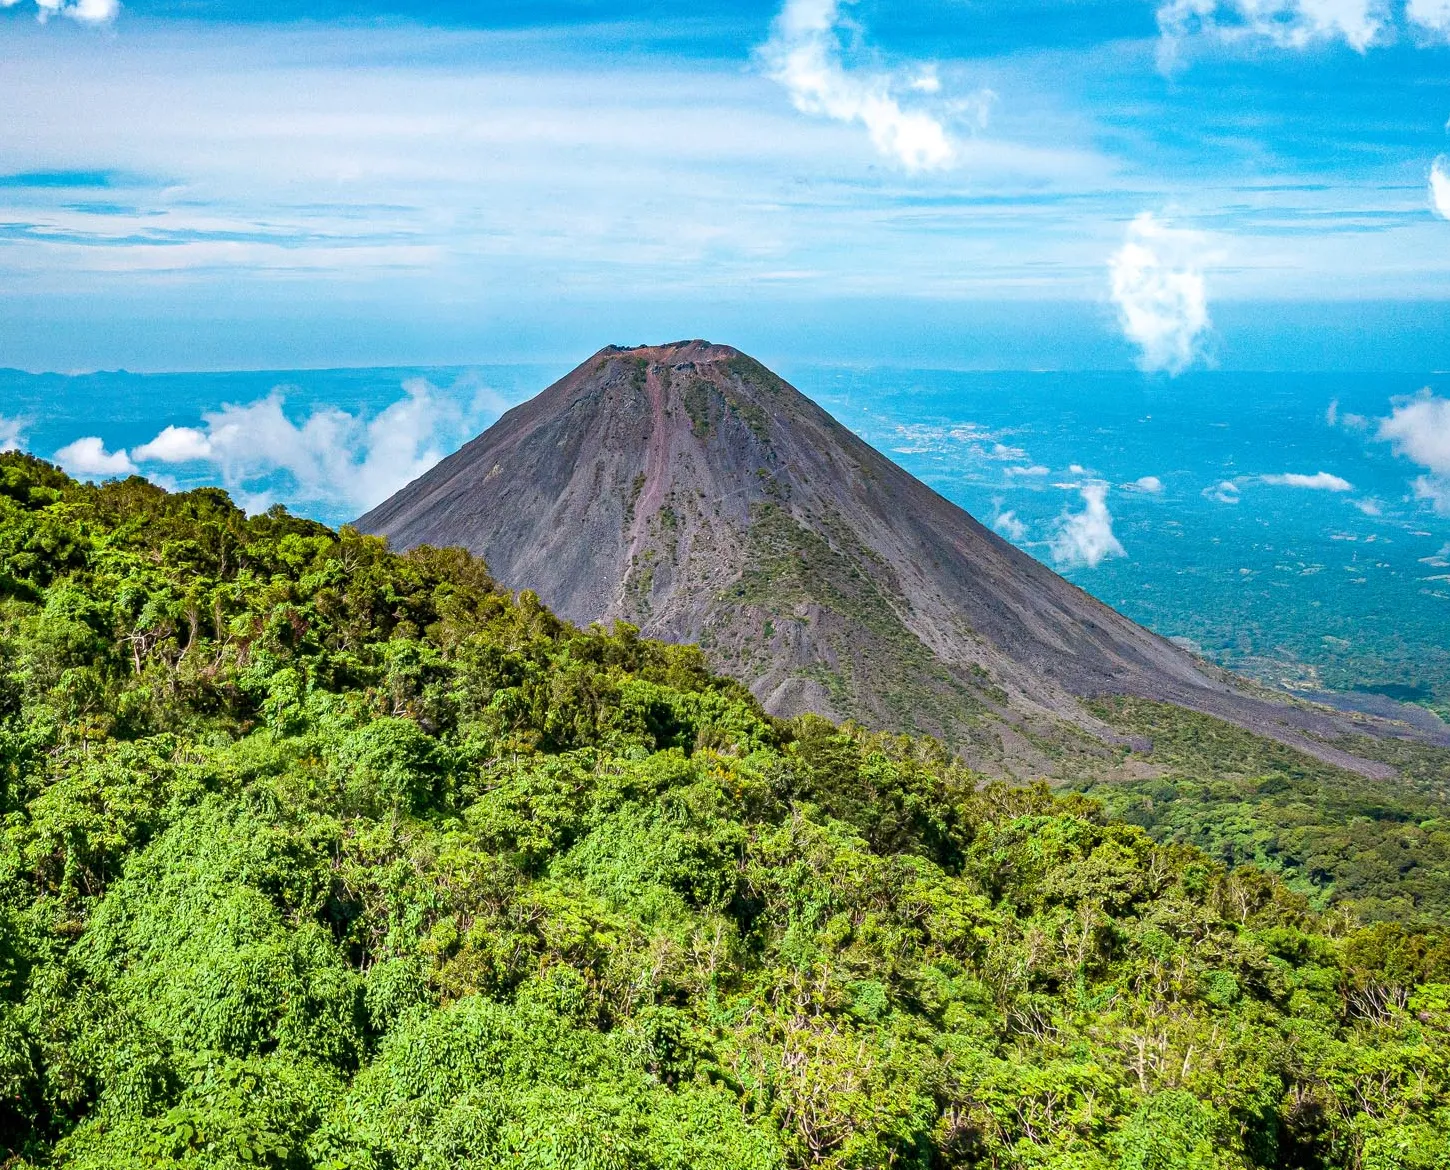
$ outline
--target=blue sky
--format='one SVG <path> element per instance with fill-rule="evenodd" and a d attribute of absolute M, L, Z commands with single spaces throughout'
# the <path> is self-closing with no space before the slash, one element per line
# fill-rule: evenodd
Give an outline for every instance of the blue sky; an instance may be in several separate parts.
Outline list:
<path fill-rule="evenodd" d="M 1450 147 L 1450 0 L 1164 0 L 991 0 L 789 0 L 788 4 L 566 3 L 243 3 L 239 0 L 0 0 L 0 365 L 31 369 L 193 369 L 551 360 L 606 344 L 698 334 L 800 359 L 1003 367 L 1296 368 L 1432 369 L 1450 365 L 1450 224 L 1436 210 L 1435 163 Z M 1450 175 L 1441 179 L 1442 212 L 1450 214 Z"/>

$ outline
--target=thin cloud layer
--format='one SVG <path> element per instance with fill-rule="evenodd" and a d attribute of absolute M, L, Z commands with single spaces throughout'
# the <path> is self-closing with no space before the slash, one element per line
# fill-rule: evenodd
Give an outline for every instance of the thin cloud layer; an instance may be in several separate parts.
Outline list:
<path fill-rule="evenodd" d="M 56 451 L 54 457 L 55 462 L 71 475 L 81 479 L 106 479 L 122 477 L 137 473 L 138 469 L 124 448 L 113 452 L 108 451 L 100 437 L 88 436 L 78 439 Z"/>
<path fill-rule="evenodd" d="M 1437 397 L 1426 388 L 1416 396 L 1394 399 L 1391 416 L 1380 421 L 1376 438 L 1392 443 L 1395 454 L 1408 458 L 1428 472 L 1414 482 L 1416 497 L 1429 501 L 1438 513 L 1450 516 L 1450 399 Z"/>
<path fill-rule="evenodd" d="M 121 7 L 119 0 L 36 0 L 37 18 L 43 23 L 58 15 L 89 25 L 105 25 L 114 21 L 118 15 Z M 23 0 L 0 0 L 0 7 L 13 8 Z"/>
<path fill-rule="evenodd" d="M 1303 49 L 1317 43 L 1341 41 L 1359 53 L 1365 52 L 1389 27 L 1388 5 L 1381 0 L 1169 0 L 1156 11 L 1160 35 L 1160 63 L 1170 67 L 1177 61 L 1182 44 L 1194 37 L 1205 37 L 1227 43 L 1260 41 L 1285 49 Z M 1428 9 L 1438 0 L 1423 5 Z"/>
<path fill-rule="evenodd" d="M 1129 227 L 1125 243 L 1110 259 L 1111 292 L 1125 337 L 1139 350 L 1139 366 L 1146 371 L 1179 375 L 1202 356 L 1203 341 L 1210 327 L 1205 280 L 1192 253 L 1193 234 L 1168 228 L 1151 213 L 1141 213 Z"/>
<path fill-rule="evenodd" d="M 1316 490 L 1325 490 L 1335 492 L 1347 492 L 1353 490 L 1353 485 L 1343 478 L 1326 472 L 1322 471 L 1311 475 L 1298 473 L 1272 474 L 1260 476 L 1261 482 L 1266 484 Z"/>
<path fill-rule="evenodd" d="M 893 92 L 895 84 L 889 75 L 849 69 L 844 63 L 838 29 L 842 19 L 839 0 L 788 0 L 773 24 L 771 40 L 760 51 L 770 76 L 787 90 L 795 107 L 803 113 L 864 126 L 878 152 L 913 172 L 948 168 L 957 158 L 958 146 L 942 121 L 929 113 L 904 107 Z M 941 85 L 933 72 L 921 72 L 904 87 L 919 94 L 937 94 Z"/>
<path fill-rule="evenodd" d="M 1112 517 L 1106 504 L 1108 488 L 1106 483 L 1095 481 L 1084 484 L 1079 490 L 1084 504 L 1083 512 L 1063 515 L 1050 546 L 1055 563 L 1064 568 L 1095 567 L 1107 558 L 1125 556 L 1125 550 L 1113 532 Z"/>

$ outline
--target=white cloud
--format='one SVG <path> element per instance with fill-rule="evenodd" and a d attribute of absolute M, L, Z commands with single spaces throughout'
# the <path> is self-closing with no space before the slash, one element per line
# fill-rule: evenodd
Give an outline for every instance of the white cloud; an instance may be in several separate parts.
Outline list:
<path fill-rule="evenodd" d="M 1337 398 L 1332 400 L 1326 410 L 1325 415 L 1326 425 L 1332 428 L 1336 426 L 1338 422 L 1338 417 L 1339 403 Z"/>
<path fill-rule="evenodd" d="M 0 415 L 0 452 L 22 449 L 24 437 L 25 420 Z"/>
<path fill-rule="evenodd" d="M 1182 372 L 1201 356 L 1203 339 L 1210 326 L 1204 278 L 1198 268 L 1195 234 L 1171 229 L 1145 211 L 1129 225 L 1126 242 L 1110 259 L 1111 290 L 1124 334 L 1139 350 L 1139 364 L 1145 371 L 1165 371 L 1172 376 Z"/>
<path fill-rule="evenodd" d="M 1240 489 L 1234 481 L 1225 480 L 1204 490 L 1204 495 L 1225 504 L 1238 504 L 1240 500 Z"/>
<path fill-rule="evenodd" d="M 1031 465 L 1018 465 L 1005 468 L 1005 474 L 1010 477 L 1045 477 L 1050 473 L 1050 469 L 1044 465 L 1035 464 Z"/>
<path fill-rule="evenodd" d="M 841 23 L 840 0 L 787 0 L 772 27 L 772 37 L 760 52 L 771 77 L 785 87 L 799 111 L 865 127 L 877 151 L 911 171 L 942 169 L 956 161 L 958 146 L 942 121 L 929 113 L 904 108 L 893 94 L 893 79 L 887 75 L 850 69 L 844 64 L 837 26 Z M 935 94 L 941 87 L 934 73 L 920 73 L 904 87 L 919 93 Z"/>
<path fill-rule="evenodd" d="M 134 474 L 139 470 L 123 448 L 114 452 L 107 451 L 101 438 L 91 436 L 78 439 L 55 452 L 55 461 L 70 474 L 79 478 L 97 479 L 112 478 Z"/>
<path fill-rule="evenodd" d="M 1351 501 L 1354 507 L 1367 516 L 1376 517 L 1382 515 L 1382 508 L 1378 501 L 1373 499 L 1368 498 L 1364 499 Z"/>
<path fill-rule="evenodd" d="M 1107 484 L 1097 481 L 1084 484 L 1080 490 L 1085 509 L 1080 513 L 1063 515 L 1056 535 L 1050 543 L 1055 563 L 1065 567 L 1095 567 L 1105 559 L 1125 555 L 1125 550 L 1113 532 L 1111 515 L 1106 505 Z"/>
<path fill-rule="evenodd" d="M 1303 49 L 1315 44 L 1341 40 L 1361 54 L 1386 32 L 1389 14 L 1386 0 L 1167 0 L 1156 12 L 1161 36 L 1159 52 L 1160 64 L 1169 68 L 1176 60 L 1182 43 L 1200 35 L 1224 43 L 1261 42 L 1285 49 Z"/>
<path fill-rule="evenodd" d="M 1450 38 L 1450 0 L 1410 0 L 1406 6 L 1406 18 L 1414 25 L 1423 30 L 1445 37 Z"/>
<path fill-rule="evenodd" d="M 1442 155 L 1434 160 L 1430 171 L 1429 190 L 1432 207 L 1436 214 L 1445 219 L 1450 220 L 1450 157 Z"/>
<path fill-rule="evenodd" d="M 1262 482 L 1272 485 L 1338 492 L 1345 492 L 1353 490 L 1352 484 L 1341 477 L 1321 471 L 1313 475 L 1294 473 L 1264 475 L 1260 477 Z"/>
<path fill-rule="evenodd" d="M 208 436 L 197 428 L 168 426 L 152 440 L 133 449 L 132 454 L 136 460 L 169 463 L 180 463 L 210 459 L 213 452 Z"/>
<path fill-rule="evenodd" d="M 1160 494 L 1163 490 L 1163 483 L 1157 476 L 1147 475 L 1139 478 L 1129 485 L 1125 485 L 1128 489 L 1150 494 Z"/>
<path fill-rule="evenodd" d="M 993 522 L 993 527 L 1010 541 L 1020 543 L 1027 536 L 1027 528 L 1014 511 L 1009 510 L 998 514 Z"/>
<path fill-rule="evenodd" d="M 36 0 L 37 18 L 43 23 L 57 15 L 72 19 L 80 23 L 94 25 L 104 25 L 113 22 L 119 13 L 121 5 L 118 0 Z M 14 7 L 21 0 L 0 0 L 0 7 Z"/>
<path fill-rule="evenodd" d="M 1416 479 L 1414 486 L 1417 497 L 1431 502 L 1437 512 L 1450 515 L 1450 399 L 1439 398 L 1426 389 L 1417 395 L 1394 400 L 1390 417 L 1380 420 L 1377 437 L 1393 444 L 1395 453 L 1408 458 L 1426 469 L 1429 473 Z"/>
<path fill-rule="evenodd" d="M 1006 461 L 1021 460 L 1028 458 L 1026 450 L 1020 447 L 1009 446 L 997 441 L 986 455 L 989 459 Z"/>
<path fill-rule="evenodd" d="M 131 451 L 136 460 L 171 464 L 201 462 L 212 466 L 222 483 L 253 511 L 267 507 L 280 493 L 297 504 L 321 503 L 362 513 L 438 463 L 467 420 L 457 404 L 420 377 L 403 383 L 406 395 L 369 420 L 330 406 L 316 409 L 303 421 L 294 423 L 285 410 L 285 398 L 280 388 L 265 398 L 245 405 L 227 405 L 204 416 L 204 428 L 168 426 L 149 442 Z M 479 387 L 469 417 L 497 415 L 506 404 L 495 392 Z M 287 481 L 285 493 L 278 490 L 277 478 Z"/>

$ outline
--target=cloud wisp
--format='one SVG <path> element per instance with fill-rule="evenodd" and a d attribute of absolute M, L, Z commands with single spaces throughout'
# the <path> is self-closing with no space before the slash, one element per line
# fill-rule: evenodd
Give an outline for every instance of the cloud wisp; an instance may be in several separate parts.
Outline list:
<path fill-rule="evenodd" d="M 1407 19 L 1417 30 L 1433 39 L 1450 40 L 1450 0 L 1409 0 L 1406 6 L 1405 13 Z"/>
<path fill-rule="evenodd" d="M 1049 547 L 1057 566 L 1068 568 L 1096 568 L 1105 558 L 1126 556 L 1125 550 L 1113 531 L 1111 514 L 1106 503 L 1108 485 L 1100 481 L 1090 481 L 1079 488 L 1084 506 L 1083 511 L 1076 513 L 1064 513 Z"/>
<path fill-rule="evenodd" d="M 1431 503 L 1436 512 L 1450 516 L 1450 399 L 1438 397 L 1427 388 L 1416 395 L 1394 399 L 1390 416 L 1380 420 L 1376 438 L 1391 443 L 1396 454 L 1408 458 L 1427 472 L 1414 481 L 1415 496 Z"/>
<path fill-rule="evenodd" d="M 895 91 L 901 87 L 918 95 L 936 95 L 941 86 L 934 72 L 919 70 L 917 76 L 903 85 L 887 74 L 848 68 L 844 59 L 839 29 L 843 21 L 840 0 L 788 0 L 774 22 L 770 39 L 759 52 L 770 77 L 785 88 L 796 108 L 804 113 L 864 126 L 878 152 L 910 171 L 939 170 L 950 166 L 958 159 L 959 147 L 943 120 L 925 110 L 905 108 Z"/>
<path fill-rule="evenodd" d="M 1262 475 L 1259 479 L 1265 484 L 1315 490 L 1325 490 L 1338 493 L 1352 491 L 1354 486 L 1344 478 L 1322 471 L 1313 474 L 1291 473 Z"/>
<path fill-rule="evenodd" d="M 1341 41 L 1357 52 L 1364 53 L 1389 29 L 1388 5 L 1382 0 L 1167 0 L 1156 12 L 1160 33 L 1159 62 L 1167 70 L 1179 61 L 1182 45 L 1200 37 L 1227 44 L 1260 42 L 1287 49 L 1304 49 L 1316 44 Z M 1439 0 L 1421 0 L 1427 13 Z"/>
<path fill-rule="evenodd" d="M 118 478 L 138 473 L 138 468 L 124 448 L 114 452 L 108 451 L 100 437 L 89 436 L 78 439 L 56 451 L 53 460 L 75 478 L 93 480 Z"/>
<path fill-rule="evenodd" d="M 119 14 L 121 6 L 118 0 L 36 0 L 37 18 L 43 23 L 55 16 L 61 16 L 83 24 L 98 26 L 107 25 L 113 22 Z M 22 0 L 0 0 L 0 8 L 13 8 Z"/>
<path fill-rule="evenodd" d="M 1018 516 L 1015 510 L 1000 511 L 994 519 L 992 527 L 1009 541 L 1020 544 L 1026 540 L 1028 530 L 1026 525 Z"/>
<path fill-rule="evenodd" d="M 1434 160 L 1431 167 L 1429 182 L 1429 193 L 1432 210 L 1441 218 L 1450 220 L 1450 156 L 1442 155 Z"/>
<path fill-rule="evenodd" d="M 1124 245 L 1109 260 L 1111 292 L 1125 337 L 1139 350 L 1139 366 L 1145 371 L 1179 375 L 1203 355 L 1203 343 L 1211 326 L 1205 281 L 1195 254 L 1196 234 L 1170 228 L 1146 211 L 1131 222 Z"/>
<path fill-rule="evenodd" d="M 253 512 L 269 506 L 278 495 L 276 480 L 285 481 L 289 501 L 349 509 L 356 514 L 367 510 L 436 464 L 465 424 L 462 409 L 423 378 L 404 382 L 405 396 L 369 420 L 332 406 L 315 409 L 299 423 L 288 416 L 284 392 L 279 388 L 265 398 L 245 405 L 227 405 L 204 416 L 204 427 L 169 426 L 130 453 L 140 463 L 174 465 L 197 464 L 205 465 Z"/>

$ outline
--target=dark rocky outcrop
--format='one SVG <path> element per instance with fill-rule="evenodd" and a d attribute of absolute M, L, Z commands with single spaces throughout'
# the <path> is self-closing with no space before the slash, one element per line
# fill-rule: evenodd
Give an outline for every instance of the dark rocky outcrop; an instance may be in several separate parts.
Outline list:
<path fill-rule="evenodd" d="M 769 370 L 733 348 L 690 341 L 656 347 L 606 348 L 358 521 L 361 530 L 387 535 L 395 546 L 459 544 L 484 557 L 495 576 L 517 589 L 533 589 L 553 610 L 578 623 L 626 620 L 653 637 L 700 643 L 716 668 L 744 680 L 772 713 L 813 711 L 882 728 L 933 733 L 989 771 L 1049 772 L 1048 758 L 1061 751 L 1107 751 L 1118 739 L 1080 701 L 1118 693 L 1160 699 L 1215 715 L 1370 775 L 1389 771 L 1319 742 L 1367 727 L 1368 719 L 1262 695 L 1123 617 L 992 532 L 877 452 Z"/>

